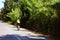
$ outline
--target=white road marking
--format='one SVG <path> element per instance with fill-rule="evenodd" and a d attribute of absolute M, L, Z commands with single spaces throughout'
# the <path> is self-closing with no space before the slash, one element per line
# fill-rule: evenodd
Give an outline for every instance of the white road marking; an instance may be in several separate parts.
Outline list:
<path fill-rule="evenodd" d="M 22 40 L 16 35 L 13 36 L 16 38 L 18 39 L 16 40 Z"/>

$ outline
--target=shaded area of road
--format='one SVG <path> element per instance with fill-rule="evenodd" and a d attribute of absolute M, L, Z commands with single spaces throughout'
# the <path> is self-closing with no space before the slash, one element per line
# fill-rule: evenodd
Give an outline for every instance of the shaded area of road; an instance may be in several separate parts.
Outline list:
<path fill-rule="evenodd" d="M 41 37 L 39 38 L 30 38 L 26 36 L 22 36 L 16 35 L 3 35 L 5 36 L 1 36 L 0 39 L 1 40 L 49 40 L 46 38 Z"/>
<path fill-rule="evenodd" d="M 1 36 L 0 39 L 1 40 L 19 40 L 13 35 L 3 35 L 5 36 Z"/>

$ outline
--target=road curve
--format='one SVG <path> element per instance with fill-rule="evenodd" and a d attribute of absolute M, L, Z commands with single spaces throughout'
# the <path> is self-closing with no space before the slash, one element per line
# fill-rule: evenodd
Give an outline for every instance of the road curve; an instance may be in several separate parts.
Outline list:
<path fill-rule="evenodd" d="M 0 21 L 0 40 L 48 40 L 48 38 L 40 36 L 37 35 L 25 29 L 21 28 L 20 27 L 20 31 L 17 31 L 17 28 L 14 27 L 16 26 L 10 25 L 2 21 Z"/>

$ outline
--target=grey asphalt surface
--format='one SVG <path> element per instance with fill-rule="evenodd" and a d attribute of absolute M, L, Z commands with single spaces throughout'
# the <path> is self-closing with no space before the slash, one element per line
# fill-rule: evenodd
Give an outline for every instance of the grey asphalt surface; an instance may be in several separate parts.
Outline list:
<path fill-rule="evenodd" d="M 2 21 L 0 21 L 0 40 L 48 40 L 48 38 L 40 36 L 38 36 L 38 35 L 31 32 L 25 29 L 21 28 L 20 27 L 20 31 L 17 31 L 17 28 L 15 26 L 11 25 L 8 24 Z"/>

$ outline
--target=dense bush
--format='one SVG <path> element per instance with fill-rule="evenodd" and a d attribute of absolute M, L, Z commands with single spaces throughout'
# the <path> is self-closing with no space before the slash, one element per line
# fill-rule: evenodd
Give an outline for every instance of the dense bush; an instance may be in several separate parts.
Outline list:
<path fill-rule="evenodd" d="M 52 6 L 59 2 L 60 2 L 59 0 L 48 0 L 50 1 L 46 0 L 45 1 L 43 0 L 23 0 L 25 1 L 21 0 L 20 2 L 22 13 L 23 13 L 22 20 L 23 23 L 22 24 L 26 26 L 26 28 L 27 28 L 31 29 L 35 31 L 47 33 L 50 32 L 52 33 L 53 27 L 54 29 L 56 18 L 57 20 L 56 10 L 55 8 L 54 10 Z M 30 15 L 27 15 L 28 14 Z M 25 17 L 25 15 L 26 15 L 26 16 Z M 25 23 L 26 24 L 24 24 L 24 23 Z"/>

